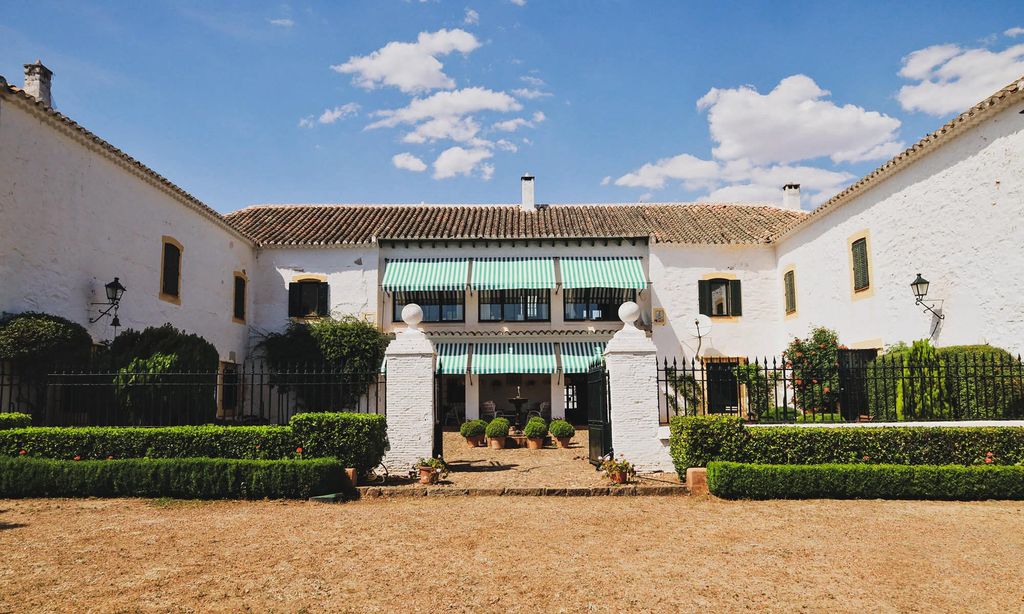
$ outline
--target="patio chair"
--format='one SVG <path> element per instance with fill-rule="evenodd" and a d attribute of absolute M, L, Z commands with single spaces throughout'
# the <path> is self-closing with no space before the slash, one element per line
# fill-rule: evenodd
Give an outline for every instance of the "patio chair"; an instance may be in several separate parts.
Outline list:
<path fill-rule="evenodd" d="M 491 400 L 487 400 L 482 403 L 480 413 L 481 418 L 489 421 L 494 419 L 497 415 L 496 406 L 495 402 Z"/>
<path fill-rule="evenodd" d="M 548 401 L 544 401 L 539 404 L 539 412 L 541 417 L 546 420 L 550 422 L 551 418 L 551 403 Z"/>

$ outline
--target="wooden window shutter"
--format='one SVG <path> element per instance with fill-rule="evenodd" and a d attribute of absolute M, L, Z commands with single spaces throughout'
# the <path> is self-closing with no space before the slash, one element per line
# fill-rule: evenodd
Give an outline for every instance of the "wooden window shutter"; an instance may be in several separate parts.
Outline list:
<path fill-rule="evenodd" d="M 246 281 L 243 277 L 235 276 L 234 279 L 234 295 L 233 314 L 235 319 L 241 320 L 245 320 L 245 305 Z"/>
<path fill-rule="evenodd" d="M 868 288 L 870 284 L 867 248 L 867 242 L 864 237 L 853 242 L 852 248 L 854 283 L 854 290 L 857 291 Z"/>
<path fill-rule="evenodd" d="M 329 284 L 325 282 L 318 284 L 317 305 L 317 315 L 324 316 L 329 315 Z"/>
<path fill-rule="evenodd" d="M 289 284 L 288 317 L 301 317 L 306 314 L 301 313 L 302 309 L 301 300 L 301 284 L 294 282 Z"/>
<path fill-rule="evenodd" d="M 181 251 L 177 246 L 171 243 L 164 243 L 163 265 L 162 278 L 162 293 L 166 295 L 178 297 L 180 292 L 179 283 L 180 279 Z"/>
<path fill-rule="evenodd" d="M 699 280 L 698 283 L 699 305 L 699 313 L 710 316 L 712 315 L 711 293 L 710 286 L 710 280 Z"/>
<path fill-rule="evenodd" d="M 785 298 L 785 309 L 786 313 L 792 313 L 796 311 L 795 284 L 795 275 L 794 271 L 787 271 L 784 276 Z"/>
<path fill-rule="evenodd" d="M 729 315 L 734 316 L 742 316 L 741 290 L 741 282 L 738 280 L 729 280 L 730 302 L 730 311 Z"/>

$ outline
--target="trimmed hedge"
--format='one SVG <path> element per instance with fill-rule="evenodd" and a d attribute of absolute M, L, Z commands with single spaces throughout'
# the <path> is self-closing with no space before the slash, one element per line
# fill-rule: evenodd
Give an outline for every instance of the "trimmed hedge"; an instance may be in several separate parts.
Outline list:
<path fill-rule="evenodd" d="M 31 426 L 32 418 L 30 414 L 12 412 L 8 413 L 0 412 L 0 430 L 19 428 L 23 428 Z"/>
<path fill-rule="evenodd" d="M 716 496 L 733 499 L 804 499 L 821 498 L 844 499 L 928 499 L 945 500 L 1024 499 L 1024 466 L 900 465 L 838 464 L 806 465 L 761 465 L 717 461 L 709 464 L 707 476 L 709 489 Z"/>
<path fill-rule="evenodd" d="M 380 463 L 387 448 L 386 423 L 384 416 L 368 414 L 322 413 L 307 413 L 294 416 L 290 426 L 193 426 L 146 428 L 132 427 L 43 427 L 0 430 L 0 456 L 19 456 L 22 450 L 30 457 L 70 460 L 77 456 L 83 459 L 168 458 L 208 457 L 216 458 L 277 460 L 299 456 L 298 449 L 302 448 L 301 456 L 308 458 L 334 457 L 345 466 L 365 471 Z"/>
<path fill-rule="evenodd" d="M 903 465 L 969 465 L 983 463 L 988 452 L 992 452 L 999 465 L 1015 464 L 1024 461 L 1024 427 L 748 427 L 738 418 L 701 416 L 673 418 L 671 422 L 670 452 L 677 471 L 683 477 L 687 467 L 703 467 L 714 461 L 772 464 L 877 463 Z"/>
<path fill-rule="evenodd" d="M 276 461 L 202 458 L 138 459 L 103 461 L 71 461 L 31 458 L 0 458 L 0 497 L 14 498 L 29 497 L 169 497 L 187 499 L 223 499 L 302 498 L 342 491 L 342 464 L 333 459 L 295 460 Z"/>

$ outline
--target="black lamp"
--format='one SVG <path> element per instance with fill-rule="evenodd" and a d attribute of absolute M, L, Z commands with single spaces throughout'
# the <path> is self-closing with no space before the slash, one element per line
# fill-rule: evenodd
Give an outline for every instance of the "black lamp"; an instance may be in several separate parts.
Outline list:
<path fill-rule="evenodd" d="M 120 302 L 122 296 L 126 289 L 119 281 L 119 278 L 115 277 L 113 281 L 104 286 L 108 303 L 112 305 L 117 304 Z"/>
<path fill-rule="evenodd" d="M 919 272 L 914 280 L 911 284 L 911 288 L 915 297 L 915 304 L 922 306 L 925 310 L 929 311 L 940 320 L 944 319 L 944 314 L 940 313 L 931 307 L 930 303 L 941 302 L 939 301 L 926 301 L 925 298 L 928 293 L 930 282 L 924 278 Z"/>
<path fill-rule="evenodd" d="M 117 312 L 121 299 L 126 289 L 120 282 L 116 276 L 113 281 L 104 285 L 107 302 L 103 303 L 91 303 L 91 305 L 105 307 L 105 309 L 101 309 L 98 315 L 94 318 L 89 319 L 90 324 L 95 323 L 107 316 L 112 314 L 111 326 L 115 328 L 115 337 L 120 323 Z"/>

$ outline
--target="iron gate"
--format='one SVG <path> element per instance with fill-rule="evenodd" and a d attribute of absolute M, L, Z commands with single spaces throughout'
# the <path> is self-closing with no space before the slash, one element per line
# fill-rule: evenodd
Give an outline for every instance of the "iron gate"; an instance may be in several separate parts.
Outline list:
<path fill-rule="evenodd" d="M 434 376 L 433 440 L 432 456 L 435 458 L 443 458 L 443 411 L 445 402 L 443 386 L 443 377 L 438 369 Z"/>
<path fill-rule="evenodd" d="M 868 365 L 877 357 L 878 349 L 847 349 L 838 351 L 839 380 L 840 386 L 839 404 L 842 417 L 848 421 L 857 421 L 860 414 L 868 414 L 868 388 L 867 375 Z"/>
<path fill-rule="evenodd" d="M 612 450 L 610 404 L 610 394 L 607 371 L 602 364 L 591 369 L 587 375 L 587 393 L 586 397 L 588 422 L 589 454 L 589 459 L 591 463 L 597 466 L 612 455 Z"/>

